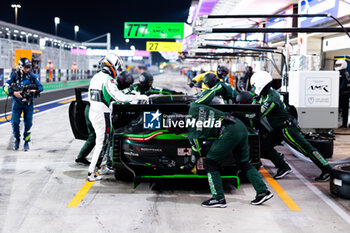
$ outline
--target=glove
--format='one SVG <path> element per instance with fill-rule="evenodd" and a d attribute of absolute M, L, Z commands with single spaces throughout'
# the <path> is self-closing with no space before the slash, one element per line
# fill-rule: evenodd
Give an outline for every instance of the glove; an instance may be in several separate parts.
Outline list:
<path fill-rule="evenodd" d="M 195 83 L 193 82 L 192 82 L 188 85 L 192 88 L 193 87 Z"/>

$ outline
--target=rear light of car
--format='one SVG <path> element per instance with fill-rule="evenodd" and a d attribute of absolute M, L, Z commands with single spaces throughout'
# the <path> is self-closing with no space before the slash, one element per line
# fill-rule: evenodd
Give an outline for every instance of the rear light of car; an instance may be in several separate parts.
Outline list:
<path fill-rule="evenodd" d="M 136 141 L 148 141 L 157 136 L 158 135 L 165 133 L 163 132 L 158 132 L 156 133 L 151 135 L 147 137 L 126 137 L 127 140 Z"/>

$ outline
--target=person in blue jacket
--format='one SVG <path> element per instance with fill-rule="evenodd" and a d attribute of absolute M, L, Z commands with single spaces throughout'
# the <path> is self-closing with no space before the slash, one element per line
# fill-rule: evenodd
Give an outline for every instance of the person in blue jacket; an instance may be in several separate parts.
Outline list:
<path fill-rule="evenodd" d="M 33 112 L 33 98 L 43 91 L 43 88 L 41 84 L 34 73 L 30 71 L 32 67 L 32 64 L 30 60 L 26 58 L 21 58 L 18 63 L 17 70 L 10 74 L 10 78 L 4 83 L 3 89 L 6 94 L 13 97 L 12 106 L 12 125 L 13 135 L 15 139 L 13 146 L 13 150 L 18 150 L 20 143 L 20 130 L 19 128 L 20 118 L 23 111 L 24 127 L 24 132 L 23 136 L 24 142 L 24 150 L 27 151 L 29 150 L 29 144 L 31 136 L 30 130 L 32 126 Z"/>

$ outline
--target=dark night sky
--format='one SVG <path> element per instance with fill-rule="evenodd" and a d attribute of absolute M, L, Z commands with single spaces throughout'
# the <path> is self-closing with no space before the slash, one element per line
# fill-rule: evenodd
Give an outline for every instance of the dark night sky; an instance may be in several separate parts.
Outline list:
<path fill-rule="evenodd" d="M 129 49 L 131 45 L 135 45 L 136 49 L 145 49 L 146 40 L 134 39 L 130 39 L 129 44 L 126 44 L 123 37 L 124 22 L 130 22 L 134 21 L 145 22 L 186 22 L 191 0 L 138 0 L 80 1 L 73 0 L 69 1 L 43 1 L 25 0 L 19 1 L 1 0 L 0 5 L 0 19 L 7 22 L 14 23 L 14 10 L 10 5 L 14 3 L 18 3 L 22 6 L 19 10 L 18 17 L 18 25 L 27 27 L 52 34 L 54 34 L 54 17 L 59 17 L 61 22 L 58 26 L 58 36 L 64 37 L 70 39 L 74 39 L 74 25 L 78 25 L 80 29 L 78 33 L 78 41 L 82 42 L 111 31 L 112 37 L 112 48 L 117 45 L 121 49 Z"/>

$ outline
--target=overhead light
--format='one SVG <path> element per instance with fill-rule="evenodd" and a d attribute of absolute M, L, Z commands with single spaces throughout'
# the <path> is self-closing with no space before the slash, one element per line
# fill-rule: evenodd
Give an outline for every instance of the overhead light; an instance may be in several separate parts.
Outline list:
<path fill-rule="evenodd" d="M 19 33 L 19 31 L 18 30 L 14 30 L 15 33 Z"/>
<path fill-rule="evenodd" d="M 34 37 L 37 38 L 39 36 L 36 34 L 34 34 Z"/>
<path fill-rule="evenodd" d="M 22 31 L 21 34 L 23 35 L 27 35 L 25 34 L 27 33 Z"/>
<path fill-rule="evenodd" d="M 30 33 L 28 33 L 28 36 L 32 36 L 32 34 Z"/>
<path fill-rule="evenodd" d="M 60 18 L 59 17 L 55 17 L 54 20 L 55 24 L 60 24 Z"/>
<path fill-rule="evenodd" d="M 75 25 L 74 27 L 74 31 L 77 32 L 79 31 L 79 26 Z"/>

